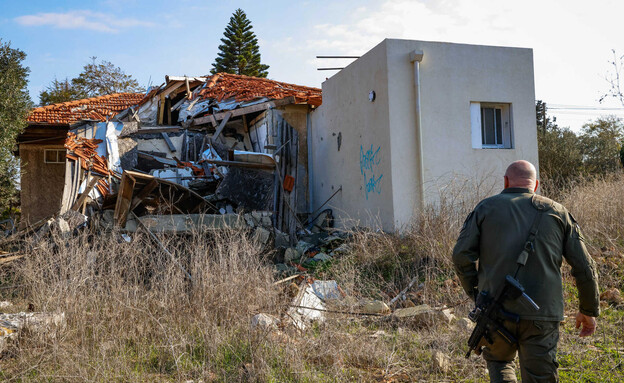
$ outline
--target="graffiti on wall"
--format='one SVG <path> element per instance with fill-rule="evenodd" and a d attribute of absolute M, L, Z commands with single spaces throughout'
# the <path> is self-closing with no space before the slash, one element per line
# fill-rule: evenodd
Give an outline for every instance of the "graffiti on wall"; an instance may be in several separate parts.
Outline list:
<path fill-rule="evenodd" d="M 381 148 L 379 145 L 375 150 L 372 143 L 369 148 L 365 151 L 362 145 L 360 149 L 360 165 L 361 175 L 363 176 L 363 180 L 366 199 L 368 200 L 370 194 L 372 193 L 381 194 L 381 182 L 383 175 L 380 168 L 381 156 L 380 152 Z"/>

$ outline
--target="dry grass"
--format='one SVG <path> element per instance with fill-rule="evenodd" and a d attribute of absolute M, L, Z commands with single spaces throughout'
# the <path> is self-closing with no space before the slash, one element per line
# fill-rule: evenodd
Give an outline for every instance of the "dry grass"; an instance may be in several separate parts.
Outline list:
<path fill-rule="evenodd" d="M 467 334 L 454 326 L 434 325 L 419 328 L 372 318 L 329 313 L 327 321 L 301 333 L 286 328 L 276 332 L 253 331 L 249 325 L 251 317 L 259 311 L 281 316 L 289 301 L 284 285 L 275 286 L 271 252 L 261 251 L 249 232 L 223 231 L 197 233 L 187 238 L 164 237 L 165 245 L 193 276 L 191 283 L 179 266 L 142 235 L 134 235 L 131 243 L 124 242 L 117 233 L 93 236 L 88 234 L 41 243 L 22 262 L 2 271 L 3 284 L 19 286 L 0 290 L 1 298 L 19 302 L 18 310 L 30 304 L 38 311 L 65 312 L 68 326 L 49 335 L 23 334 L 2 356 L 0 377 L 6 381 L 152 382 L 157 381 L 283 382 L 420 381 L 487 381 L 484 362 L 477 358 L 463 359 Z M 466 213 L 475 203 L 442 197 L 440 207 L 428 209 L 402 236 L 366 231 L 352 232 L 351 252 L 315 271 L 318 278 L 335 279 L 350 296 L 390 300 L 416 275 L 424 287 L 407 295 L 415 303 L 454 306 L 457 316 L 465 316 L 470 308 L 452 270 L 449 256 Z M 564 192 L 562 201 L 581 223 L 587 235 L 590 250 L 599 262 L 603 286 L 623 288 L 623 262 L 614 262 L 624 251 L 622 236 L 624 205 L 624 178 L 591 181 Z M 569 320 L 563 328 L 560 357 L 564 381 L 615 381 L 621 374 L 620 352 L 624 352 L 623 311 L 607 307 L 597 335 L 584 341 L 576 337 Z M 452 368 L 446 372 L 434 369 L 431 355 L 437 350 L 449 356 Z M 571 279 L 566 275 L 567 308 L 573 313 L 575 294 Z"/>

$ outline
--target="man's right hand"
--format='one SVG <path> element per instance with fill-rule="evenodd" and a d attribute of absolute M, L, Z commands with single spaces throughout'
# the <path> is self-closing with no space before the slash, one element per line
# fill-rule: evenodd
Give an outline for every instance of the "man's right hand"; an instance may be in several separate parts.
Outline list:
<path fill-rule="evenodd" d="M 594 334 L 597 324 L 595 318 L 578 312 L 576 316 L 576 327 L 577 329 L 582 326 L 581 332 L 579 333 L 579 337 L 585 337 Z"/>

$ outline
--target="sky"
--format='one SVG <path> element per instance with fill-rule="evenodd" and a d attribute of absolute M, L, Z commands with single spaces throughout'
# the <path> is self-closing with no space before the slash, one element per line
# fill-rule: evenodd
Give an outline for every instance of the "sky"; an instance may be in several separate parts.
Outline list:
<path fill-rule="evenodd" d="M 175 1 L 149 0 L 52 1 L 46 0 L 11 1 L 0 0 L 0 38 L 27 53 L 25 64 L 30 68 L 29 91 L 34 102 L 38 104 L 40 92 L 56 78 L 60 80 L 77 76 L 92 56 L 111 62 L 133 76 L 144 86 L 162 84 L 166 75 L 204 75 L 209 73 L 229 18 L 238 7 L 245 11 L 258 38 L 263 62 L 269 65 L 269 79 L 317 87 L 335 72 L 316 70 L 320 67 L 345 67 L 351 60 L 315 59 L 317 55 L 362 55 L 385 38 L 391 38 L 533 48 L 536 98 L 545 101 L 558 124 L 578 131 L 582 125 L 604 114 L 615 114 L 624 118 L 624 108 L 615 98 L 601 104 L 597 100 L 610 89 L 606 77 L 612 74 L 613 48 L 620 55 L 624 54 L 624 36 L 620 20 L 624 12 L 624 2 L 613 0 L 374 0 L 256 1 L 179 0 Z"/>

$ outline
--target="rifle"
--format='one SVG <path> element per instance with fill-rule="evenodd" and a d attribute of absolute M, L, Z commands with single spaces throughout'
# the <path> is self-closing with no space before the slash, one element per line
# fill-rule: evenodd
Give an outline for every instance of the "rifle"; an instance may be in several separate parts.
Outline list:
<path fill-rule="evenodd" d="M 477 355 L 481 355 L 481 341 L 484 337 L 488 343 L 493 344 L 492 334 L 497 333 L 509 344 L 517 343 L 517 339 L 504 326 L 502 322 L 507 319 L 518 324 L 519 319 L 518 315 L 508 312 L 503 309 L 503 302 L 508 299 L 517 300 L 524 306 L 535 311 L 539 310 L 539 306 L 526 294 L 523 286 L 512 276 L 506 275 L 504 284 L 497 295 L 493 298 L 487 291 L 483 291 L 477 296 L 475 308 L 469 314 L 469 319 L 476 324 L 474 329 L 468 341 L 468 345 L 469 349 L 465 357 L 469 358 L 473 349 Z"/>

